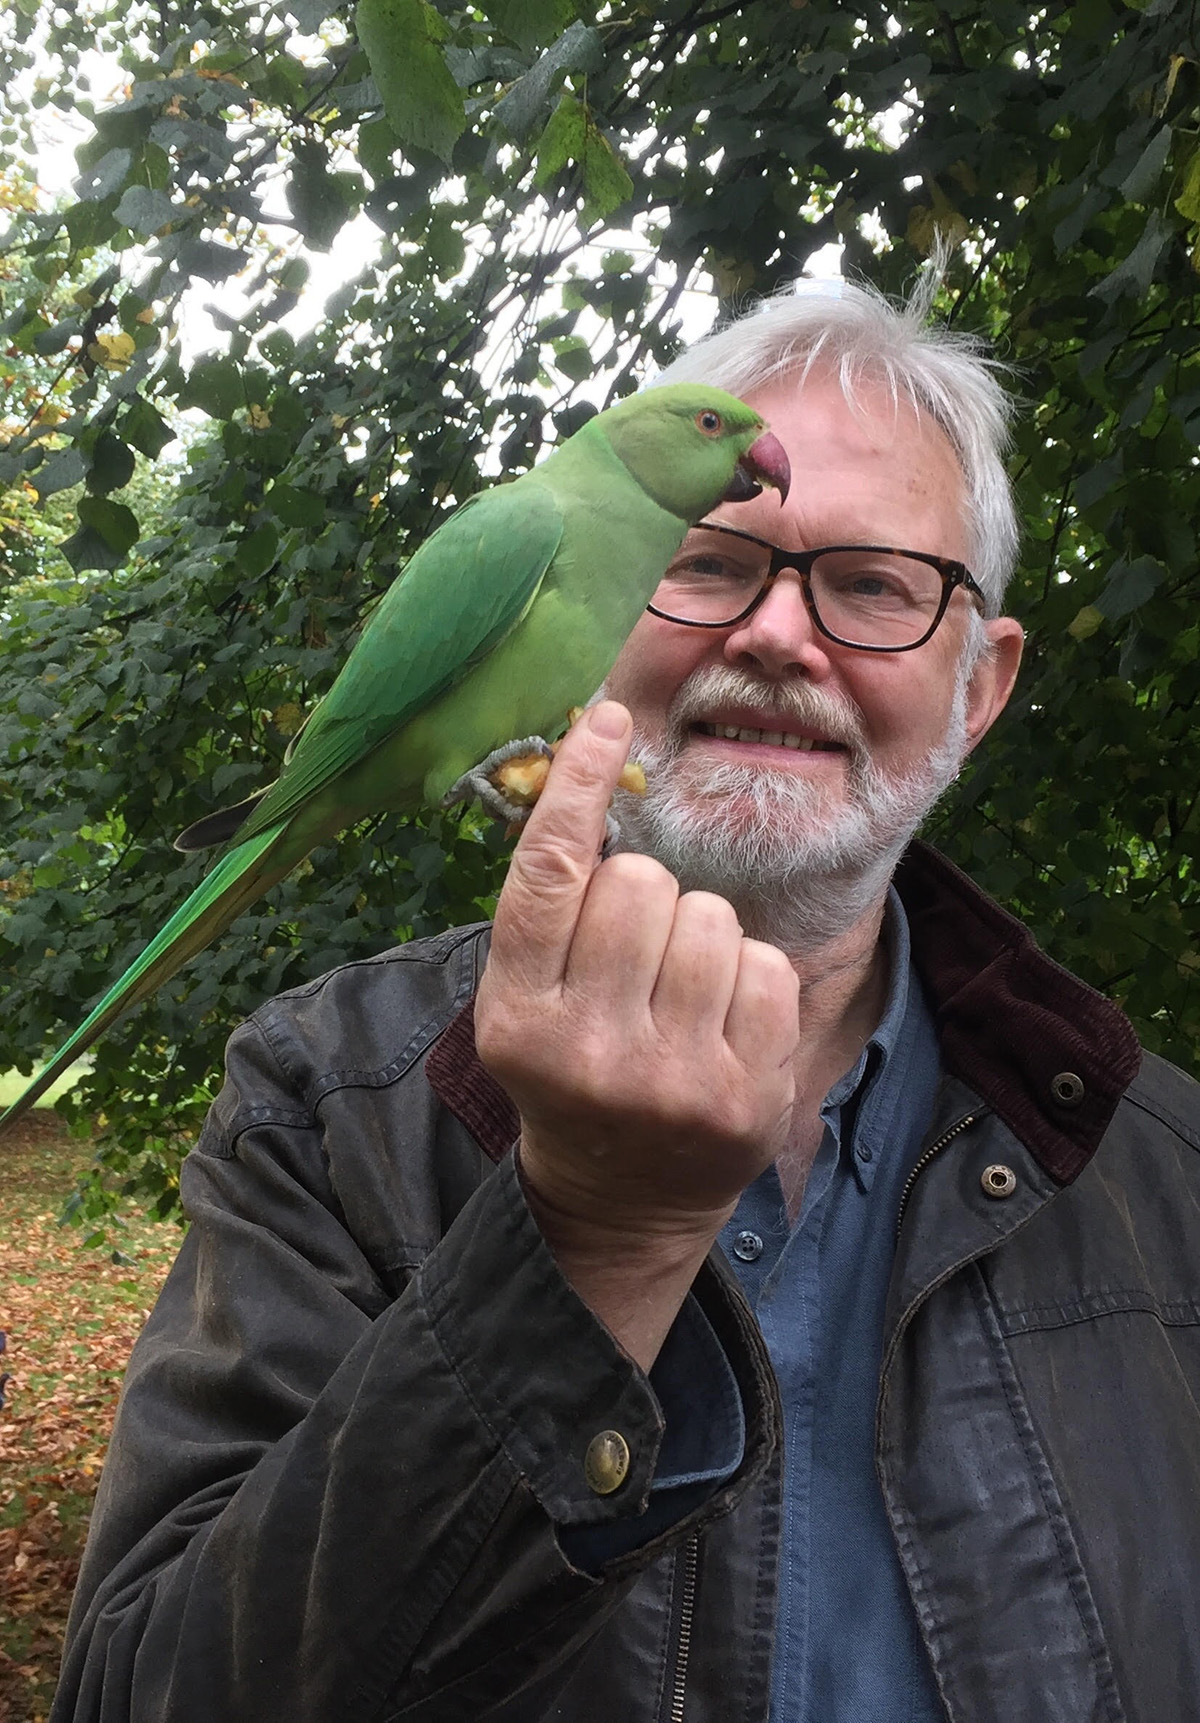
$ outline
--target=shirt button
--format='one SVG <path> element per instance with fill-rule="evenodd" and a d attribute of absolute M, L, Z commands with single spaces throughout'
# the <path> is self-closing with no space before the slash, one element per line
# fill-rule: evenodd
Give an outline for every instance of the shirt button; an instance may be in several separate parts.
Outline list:
<path fill-rule="evenodd" d="M 759 1260 L 764 1248 L 763 1239 L 754 1231 L 744 1230 L 737 1234 L 733 1246 L 734 1254 L 743 1262 L 753 1262 Z"/>
<path fill-rule="evenodd" d="M 873 1151 L 869 1145 L 865 1143 L 858 1145 L 855 1152 L 858 1158 L 865 1163 L 869 1163 L 873 1158 Z"/>
<path fill-rule="evenodd" d="M 625 1438 L 616 1430 L 605 1430 L 594 1436 L 588 1445 L 584 1459 L 584 1475 L 589 1488 L 597 1495 L 608 1495 L 618 1489 L 627 1476 L 630 1462 L 630 1452 Z"/>

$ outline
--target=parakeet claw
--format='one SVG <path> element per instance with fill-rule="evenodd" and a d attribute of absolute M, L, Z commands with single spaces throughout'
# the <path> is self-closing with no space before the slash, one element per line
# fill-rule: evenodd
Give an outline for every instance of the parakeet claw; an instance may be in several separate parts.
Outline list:
<path fill-rule="evenodd" d="M 545 778 L 547 767 L 542 765 L 553 757 L 553 750 L 543 738 L 535 736 L 506 743 L 495 750 L 455 782 L 441 799 L 444 808 L 476 797 L 488 813 L 511 826 L 522 826 L 527 819 Z M 520 781 L 520 771 L 509 764 L 523 756 L 530 757 L 530 768 L 537 781 L 528 792 Z M 525 794 L 528 799 L 515 799 Z M 501 775 L 504 766 L 510 769 Z"/>
<path fill-rule="evenodd" d="M 525 823 L 545 784 L 558 743 L 549 744 L 540 736 L 505 743 L 458 780 L 443 797 L 443 807 L 477 797 L 489 814 L 507 823 L 507 836 L 515 835 Z M 630 760 L 621 771 L 619 787 L 637 795 L 646 793 L 646 776 L 640 765 Z M 602 855 L 606 857 L 616 850 L 620 840 L 620 826 L 611 812 L 607 813 Z M 576 706 L 568 711 L 568 726 L 575 725 L 584 709 Z"/>

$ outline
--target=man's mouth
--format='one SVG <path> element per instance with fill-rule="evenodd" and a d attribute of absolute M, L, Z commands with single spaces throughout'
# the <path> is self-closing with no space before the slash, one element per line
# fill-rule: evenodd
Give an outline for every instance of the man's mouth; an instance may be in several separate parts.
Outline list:
<path fill-rule="evenodd" d="M 723 723 L 696 722 L 692 727 L 695 732 L 718 739 L 746 743 L 779 746 L 795 751 L 846 752 L 844 744 L 816 736 L 781 730 Z"/>

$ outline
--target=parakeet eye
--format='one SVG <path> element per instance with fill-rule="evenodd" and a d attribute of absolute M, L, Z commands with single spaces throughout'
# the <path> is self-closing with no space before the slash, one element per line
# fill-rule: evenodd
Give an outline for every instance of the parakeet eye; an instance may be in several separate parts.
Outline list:
<path fill-rule="evenodd" d="M 719 435 L 723 428 L 722 419 L 717 412 L 710 410 L 705 410 L 696 415 L 696 426 L 705 434 L 711 436 Z"/>

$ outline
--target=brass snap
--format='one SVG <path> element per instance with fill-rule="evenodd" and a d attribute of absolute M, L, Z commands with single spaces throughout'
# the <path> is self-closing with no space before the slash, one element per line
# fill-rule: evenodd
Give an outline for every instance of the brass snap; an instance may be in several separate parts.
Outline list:
<path fill-rule="evenodd" d="M 981 1176 L 981 1186 L 986 1196 L 995 1199 L 1002 1199 L 1011 1196 L 1017 1188 L 1017 1178 L 1012 1169 L 1005 1164 L 993 1164 L 986 1167 Z"/>
<path fill-rule="evenodd" d="M 608 1495 L 617 1490 L 627 1477 L 630 1461 L 630 1452 L 624 1437 L 616 1430 L 605 1430 L 594 1436 L 588 1445 L 584 1460 L 584 1475 L 589 1488 L 598 1495 Z"/>
<path fill-rule="evenodd" d="M 1051 1081 L 1051 1091 L 1054 1098 L 1061 1106 L 1075 1107 L 1084 1099 L 1085 1087 L 1081 1078 L 1075 1072 L 1065 1071 L 1058 1073 Z"/>

